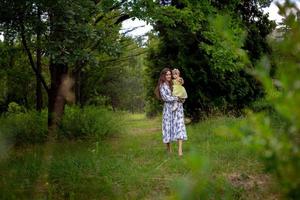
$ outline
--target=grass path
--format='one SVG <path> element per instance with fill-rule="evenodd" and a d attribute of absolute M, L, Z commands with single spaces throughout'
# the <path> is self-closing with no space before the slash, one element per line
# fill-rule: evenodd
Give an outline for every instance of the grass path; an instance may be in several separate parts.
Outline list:
<path fill-rule="evenodd" d="M 0 199 L 31 199 L 38 196 L 43 199 L 164 199 L 174 193 L 173 185 L 175 180 L 186 176 L 190 173 L 191 165 L 187 158 L 190 151 L 195 148 L 199 157 L 205 156 L 210 160 L 211 176 L 215 178 L 221 177 L 228 181 L 237 199 L 277 199 L 271 179 L 262 173 L 261 166 L 252 153 L 247 150 L 240 141 L 216 135 L 211 131 L 220 125 L 231 123 L 234 119 L 223 118 L 209 121 L 187 127 L 189 140 L 184 143 L 184 159 L 179 159 L 176 152 L 177 145 L 173 143 L 173 155 L 166 154 L 165 147 L 162 143 L 161 136 L 161 118 L 151 119 L 146 119 L 144 115 L 127 115 L 124 121 L 124 130 L 121 134 L 113 136 L 101 142 L 71 141 L 58 142 L 54 145 L 52 162 L 48 170 L 49 177 L 48 184 L 49 192 L 38 194 L 33 194 L 37 179 L 42 170 L 43 146 L 38 145 L 14 150 L 4 159 L 0 161 Z"/>
<path fill-rule="evenodd" d="M 127 131 L 115 138 L 113 138 L 107 141 L 111 148 L 104 149 L 102 155 L 104 159 L 113 159 L 115 164 L 111 171 L 109 169 L 110 181 L 114 184 L 112 188 L 117 189 L 118 194 L 122 194 L 125 199 L 138 199 L 142 198 L 151 199 L 156 199 L 163 198 L 166 193 L 170 192 L 170 185 L 174 179 L 188 172 L 188 170 L 178 158 L 175 152 L 171 155 L 166 155 L 165 146 L 162 144 L 161 137 L 160 119 L 148 120 L 150 119 L 145 119 L 144 115 L 132 115 L 126 120 L 125 124 Z"/>

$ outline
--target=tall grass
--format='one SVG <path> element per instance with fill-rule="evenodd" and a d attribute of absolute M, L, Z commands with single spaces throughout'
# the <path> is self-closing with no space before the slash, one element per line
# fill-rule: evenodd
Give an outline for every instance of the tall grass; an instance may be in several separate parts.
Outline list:
<path fill-rule="evenodd" d="M 184 144 L 184 159 L 179 159 L 176 152 L 177 144 L 171 144 L 174 152 L 166 155 L 165 147 L 162 143 L 161 132 L 161 118 L 147 119 L 141 115 L 127 115 L 125 120 L 119 136 L 106 140 L 97 141 L 89 140 L 64 141 L 53 144 L 53 152 L 51 162 L 47 167 L 48 177 L 47 183 L 49 187 L 47 191 L 40 191 L 35 188 L 38 174 L 44 168 L 41 164 L 44 149 L 43 145 L 33 146 L 29 148 L 20 148 L 12 150 L 9 156 L 0 161 L 0 174 L 7 174 L 0 178 L 0 199 L 129 199 L 194 199 L 198 197 L 202 199 L 263 199 L 271 193 L 267 185 L 259 180 L 261 167 L 254 156 L 244 147 L 240 140 L 230 136 L 217 135 L 215 130 L 221 126 L 239 122 L 239 119 L 225 118 L 211 119 L 201 123 L 187 126 L 187 130 L 189 138 Z M 237 179 L 232 182 L 231 177 Z M 124 128 L 129 130 L 123 132 Z"/>
<path fill-rule="evenodd" d="M 97 140 L 105 138 L 109 135 L 119 133 L 122 128 L 122 119 L 121 114 L 115 113 L 104 108 L 92 107 L 93 106 L 81 108 L 67 106 L 58 132 L 58 139 L 93 139 Z M 22 113 L 8 113 L 0 117 L 0 137 L 7 143 L 17 145 L 44 143 L 47 138 L 47 112 L 43 111 L 40 113 L 36 111 L 29 111 Z"/>
<path fill-rule="evenodd" d="M 0 133 L 2 137 L 6 139 L 9 143 L 18 145 L 25 144 L 43 143 L 46 139 L 47 131 L 47 113 L 44 111 L 40 113 L 35 111 L 28 111 L 24 113 L 8 113 L 0 118 Z"/>
<path fill-rule="evenodd" d="M 62 121 L 60 128 L 60 136 L 65 137 L 70 139 L 77 138 L 86 138 L 103 139 L 109 135 L 119 133 L 122 129 L 122 119 L 121 114 L 116 113 L 108 110 L 104 108 L 101 108 L 93 106 L 88 106 L 81 109 L 77 107 L 66 107 L 65 114 Z"/>

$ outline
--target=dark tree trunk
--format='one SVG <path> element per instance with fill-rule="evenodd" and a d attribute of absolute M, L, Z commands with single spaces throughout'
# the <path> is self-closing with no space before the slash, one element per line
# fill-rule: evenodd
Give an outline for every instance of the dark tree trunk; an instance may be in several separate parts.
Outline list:
<path fill-rule="evenodd" d="M 37 73 L 41 74 L 41 54 L 41 42 L 40 44 L 41 36 L 41 31 L 38 26 L 37 31 L 37 41 L 36 58 L 36 65 Z M 42 99 L 42 84 L 39 78 L 37 76 L 36 79 L 36 110 L 40 112 L 42 108 L 43 104 Z M 37 16 L 40 23 L 41 20 L 41 13 L 39 7 L 38 9 L 38 13 Z"/>
<path fill-rule="evenodd" d="M 76 105 L 82 106 L 81 105 L 82 102 L 81 101 L 82 96 L 81 98 L 81 71 L 79 70 L 77 71 L 74 73 L 73 72 L 73 76 L 75 80 L 74 90 L 75 94 L 75 101 Z"/>
<path fill-rule="evenodd" d="M 48 133 L 49 141 L 54 140 L 57 134 L 57 130 L 62 118 L 64 112 L 64 108 L 66 99 L 65 88 L 64 80 L 67 78 L 68 72 L 68 67 L 67 63 L 58 62 L 60 56 L 55 56 L 55 58 L 51 58 L 49 63 L 50 79 L 51 80 L 50 87 L 48 93 Z M 59 43 L 63 41 L 65 37 L 64 33 L 66 28 L 61 24 L 56 22 L 61 21 L 60 15 L 62 14 L 53 9 L 53 12 L 49 12 L 50 24 L 50 34 L 49 38 L 51 42 Z"/>
<path fill-rule="evenodd" d="M 65 77 L 66 78 L 68 74 L 68 68 L 66 64 L 63 64 L 53 63 L 53 61 L 50 61 L 50 66 L 51 82 L 51 86 L 49 90 L 48 97 L 48 122 L 49 136 L 55 136 L 56 132 L 57 129 L 61 121 L 61 119 L 63 115 L 65 103 L 65 100 L 64 88 L 63 82 Z"/>
<path fill-rule="evenodd" d="M 111 105 L 114 112 L 116 111 L 115 106 L 115 102 L 113 97 L 111 96 L 110 95 Z"/>

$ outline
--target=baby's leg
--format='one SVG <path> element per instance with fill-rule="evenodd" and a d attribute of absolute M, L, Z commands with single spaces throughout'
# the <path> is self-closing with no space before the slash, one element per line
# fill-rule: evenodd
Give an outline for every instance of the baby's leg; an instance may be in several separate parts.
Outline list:
<path fill-rule="evenodd" d="M 178 106 L 178 101 L 175 101 L 173 104 L 173 106 L 172 111 L 173 111 L 177 110 Z"/>

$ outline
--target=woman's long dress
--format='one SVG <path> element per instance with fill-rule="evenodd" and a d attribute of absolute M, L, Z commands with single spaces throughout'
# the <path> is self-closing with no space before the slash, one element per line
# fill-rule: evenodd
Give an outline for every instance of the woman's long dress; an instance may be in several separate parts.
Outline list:
<path fill-rule="evenodd" d="M 171 95 L 171 91 L 169 87 L 166 83 L 163 83 L 160 87 L 160 92 L 162 99 L 164 102 L 162 121 L 162 126 L 163 142 L 165 143 L 169 143 L 173 141 L 176 141 L 180 139 L 183 140 L 187 140 L 187 135 L 185 126 L 184 121 L 183 104 L 179 102 L 178 103 L 178 107 L 176 111 L 172 111 L 173 102 L 178 100 L 178 98 Z"/>

